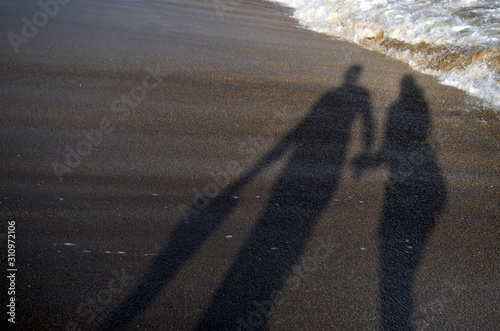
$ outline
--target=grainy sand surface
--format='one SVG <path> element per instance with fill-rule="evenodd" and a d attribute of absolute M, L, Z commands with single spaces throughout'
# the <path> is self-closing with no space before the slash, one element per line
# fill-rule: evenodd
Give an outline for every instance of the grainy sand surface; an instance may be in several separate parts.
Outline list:
<path fill-rule="evenodd" d="M 258 1 L 219 2 L 201 1 L 75 1 L 59 6 L 58 12 L 15 52 L 7 36 L 10 31 L 22 36 L 23 16 L 30 21 L 41 8 L 33 1 L 0 1 L 0 143 L 0 214 L 2 221 L 2 270 L 7 270 L 7 221 L 16 223 L 16 326 L 19 330 L 98 329 L 104 326 L 142 330 L 230 329 L 311 330 L 373 330 L 392 321 L 404 326 L 409 317 L 417 330 L 494 330 L 499 324 L 499 123 L 498 116 L 458 90 L 438 84 L 434 78 L 414 72 L 405 64 L 356 46 L 300 29 L 284 8 Z M 364 160 L 367 171 L 356 178 L 351 162 L 363 151 L 365 139 L 372 139 L 372 153 L 386 149 L 393 153 L 378 163 Z M 392 248 L 390 242 L 408 238 L 416 239 L 414 255 Z M 347 88 L 345 74 L 356 65 L 361 69 L 360 77 Z M 385 281 L 393 285 L 397 298 L 385 297 L 378 284 Z M 2 284 L 3 324 L 6 319 L 7 283 Z M 405 120 L 402 114 L 412 105 L 423 112 Z M 386 317 L 378 306 L 402 304 Z M 366 113 L 371 118 L 371 138 L 366 138 Z M 401 85 L 402 78 L 409 75 L 413 85 Z M 399 226 L 398 218 L 415 222 Z M 321 112 L 323 108 L 332 110 L 333 117 Z M 408 140 L 413 148 L 395 143 Z M 403 89 L 411 99 L 400 96 Z M 393 168 L 394 163 L 410 169 Z"/>

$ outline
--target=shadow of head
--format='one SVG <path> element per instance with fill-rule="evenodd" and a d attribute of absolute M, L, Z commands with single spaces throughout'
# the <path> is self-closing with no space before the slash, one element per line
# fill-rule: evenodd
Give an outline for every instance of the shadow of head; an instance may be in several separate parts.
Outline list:
<path fill-rule="evenodd" d="M 349 85 L 354 85 L 358 82 L 357 81 L 361 75 L 362 71 L 362 67 L 361 66 L 356 64 L 357 65 L 353 65 L 345 72 L 344 77 L 344 84 Z"/>
<path fill-rule="evenodd" d="M 391 110 L 389 115 L 390 127 L 398 132 L 399 140 L 402 143 L 421 142 L 425 141 L 430 130 L 430 119 L 429 110 L 421 88 L 416 83 L 415 79 L 410 75 L 406 75 L 401 79 L 400 92 L 400 99 Z"/>

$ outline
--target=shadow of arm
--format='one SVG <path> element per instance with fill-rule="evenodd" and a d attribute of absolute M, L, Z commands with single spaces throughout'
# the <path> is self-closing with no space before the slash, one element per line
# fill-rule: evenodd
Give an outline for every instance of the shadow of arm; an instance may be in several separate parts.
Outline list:
<path fill-rule="evenodd" d="M 201 210 L 192 205 L 188 213 L 175 229 L 170 242 L 157 257 L 135 290 L 110 314 L 103 327 L 104 330 L 110 330 L 123 329 L 135 319 L 150 305 L 153 300 L 179 271 L 186 262 L 219 227 L 237 206 L 237 200 L 233 198 L 241 188 L 252 180 L 280 157 L 293 141 L 293 131 L 282 140 L 269 152 L 264 156 L 249 170 L 242 175 Z"/>

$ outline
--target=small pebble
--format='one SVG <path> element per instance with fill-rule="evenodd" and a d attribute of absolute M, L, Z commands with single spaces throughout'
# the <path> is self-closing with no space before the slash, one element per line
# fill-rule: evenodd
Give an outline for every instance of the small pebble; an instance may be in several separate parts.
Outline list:
<path fill-rule="evenodd" d="M 75 243 L 71 243 L 67 242 L 68 243 L 64 243 L 64 246 L 75 246 L 76 244 Z"/>
<path fill-rule="evenodd" d="M 234 236 L 230 235 L 227 235 L 224 237 L 228 238 L 232 238 Z"/>
<path fill-rule="evenodd" d="M 273 248 L 270 249 L 272 250 L 278 250 L 278 248 L 277 247 L 273 247 Z"/>

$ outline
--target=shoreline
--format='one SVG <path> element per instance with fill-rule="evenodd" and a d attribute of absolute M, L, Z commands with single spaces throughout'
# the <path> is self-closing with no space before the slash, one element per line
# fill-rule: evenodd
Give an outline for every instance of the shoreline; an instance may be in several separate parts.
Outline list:
<path fill-rule="evenodd" d="M 382 53 L 408 64 L 416 71 L 434 76 L 444 85 L 456 87 L 479 99 L 478 107 L 491 108 L 498 114 L 500 104 L 497 96 L 500 90 L 498 75 L 500 63 L 500 49 L 490 37 L 488 41 L 485 35 L 493 35 L 493 26 L 484 25 L 484 31 L 472 21 L 455 16 L 456 13 L 474 9 L 459 6 L 453 9 L 444 7 L 440 16 L 423 18 L 422 13 L 439 10 L 440 5 L 428 3 L 422 7 L 407 11 L 397 3 L 391 4 L 383 8 L 373 4 L 366 4 L 364 9 L 354 4 L 342 4 L 342 2 L 327 2 L 317 1 L 307 6 L 303 3 L 292 1 L 289 5 L 294 8 L 292 16 L 298 20 L 301 26 L 314 31 L 352 42 L 365 48 Z M 475 30 L 472 35 L 448 34 L 442 25 L 449 25 L 447 29 L 452 30 L 459 25 L 465 31 Z M 398 28 L 398 20 L 393 15 L 395 10 L 399 15 L 406 16 L 406 27 L 402 30 Z M 381 23 L 373 16 L 377 14 L 387 16 Z M 327 18 L 325 11 L 336 10 Z M 284 5 L 287 1 L 278 1 Z M 449 41 L 443 43 L 441 39 Z"/>

